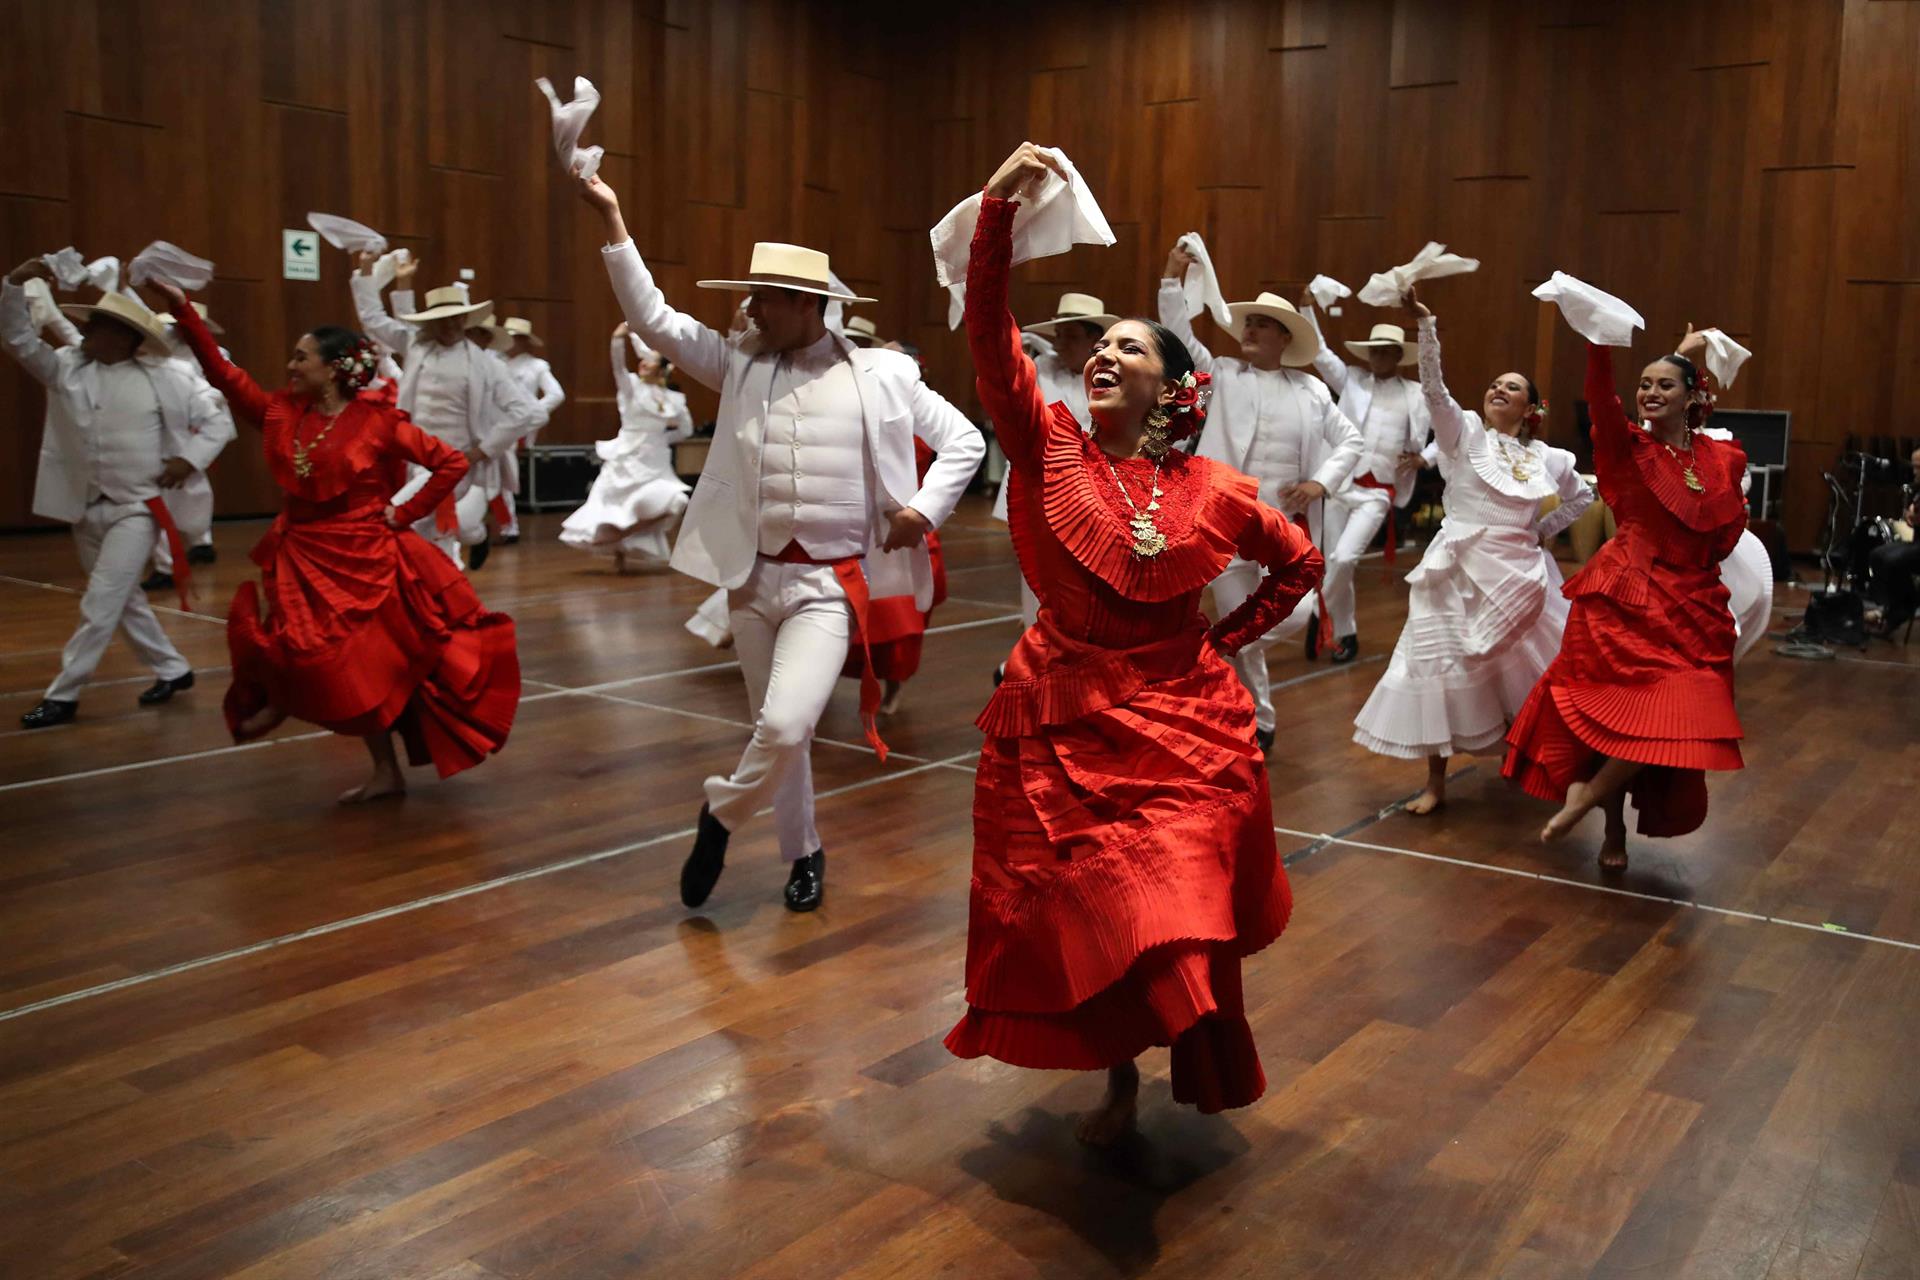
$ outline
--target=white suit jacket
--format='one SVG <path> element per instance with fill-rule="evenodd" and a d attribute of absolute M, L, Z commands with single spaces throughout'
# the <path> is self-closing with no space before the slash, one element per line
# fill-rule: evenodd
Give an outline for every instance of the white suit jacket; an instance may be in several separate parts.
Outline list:
<path fill-rule="evenodd" d="M 1363 433 L 1363 456 L 1355 469 L 1366 464 L 1364 453 L 1365 424 L 1379 381 L 1370 369 L 1350 365 L 1324 341 L 1314 360 L 1315 367 L 1337 398 L 1342 411 Z M 1431 417 L 1418 381 L 1408 377 L 1399 377 L 1408 398 L 1409 413 L 1406 439 L 1400 442 L 1399 453 L 1422 454 L 1432 436 Z M 1393 505 L 1404 508 L 1410 501 L 1421 465 L 1417 462 L 1395 468 Z M 1319 326 L 1315 310 L 1309 306 L 1303 313 L 1318 332 Z"/>
<path fill-rule="evenodd" d="M 513 449 L 522 436 L 540 429 L 547 421 L 547 412 L 521 388 L 502 356 L 475 346 L 469 361 L 468 399 L 471 439 L 445 441 L 455 448 L 475 447 L 490 460 Z M 356 307 L 364 332 L 389 348 L 400 361 L 402 370 L 397 392 L 398 408 L 412 414 L 422 365 L 416 354 L 420 347 L 418 327 L 390 316 L 382 304 L 379 287 L 371 276 L 356 272 L 350 278 Z M 395 308 L 405 310 L 411 306 L 411 291 L 394 291 Z"/>
<path fill-rule="evenodd" d="M 1253 449 L 1259 372 L 1240 358 L 1216 357 L 1197 339 L 1187 315 L 1181 282 L 1162 279 L 1158 300 L 1162 323 L 1185 343 L 1199 370 L 1212 374 L 1214 397 L 1196 454 L 1246 472 Z M 1325 383 L 1295 368 L 1285 368 L 1279 371 L 1308 405 L 1307 439 L 1303 444 L 1301 478 L 1317 482 L 1337 501 L 1351 489 L 1351 476 L 1364 451 L 1363 436 L 1335 402 Z"/>
<path fill-rule="evenodd" d="M 778 357 L 758 351 L 752 334 L 729 337 L 670 307 L 630 240 L 602 249 L 611 282 L 630 327 L 650 346 L 666 355 L 682 373 L 721 393 L 713 446 L 686 513 L 670 560 L 674 569 L 719 587 L 736 588 L 745 583 L 757 559 L 761 453 Z M 834 339 L 853 370 L 872 467 L 879 483 L 869 491 L 870 540 L 877 552 L 886 534 L 891 513 L 909 505 L 937 528 L 950 515 L 985 455 L 984 437 L 964 415 L 923 383 L 916 360 L 900 352 L 858 348 L 837 334 Z M 931 607 L 933 586 L 930 560 L 923 543 L 910 557 L 870 555 L 865 563 L 873 598 L 911 594 L 921 610 Z M 938 454 L 923 483 L 917 477 L 913 440 L 916 435 Z"/>
<path fill-rule="evenodd" d="M 82 374 L 87 363 L 77 346 L 55 350 L 33 328 L 26 291 L 8 281 L 0 291 L 0 342 L 49 393 L 32 509 L 39 516 L 72 524 L 85 513 L 89 487 L 135 490 L 153 488 L 158 477 L 124 477 L 96 475 L 94 436 L 115 429 L 118 424 L 98 422 Z M 135 360 L 154 388 L 162 422 L 161 459 L 182 458 L 203 473 L 237 432 L 223 399 L 202 379 L 193 379 L 166 357 L 140 356 Z"/>

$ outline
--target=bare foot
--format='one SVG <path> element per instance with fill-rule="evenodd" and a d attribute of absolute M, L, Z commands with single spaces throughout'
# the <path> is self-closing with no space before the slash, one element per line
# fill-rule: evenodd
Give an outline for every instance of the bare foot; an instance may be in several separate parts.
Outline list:
<path fill-rule="evenodd" d="M 268 731 L 276 725 L 281 716 L 277 708 L 268 704 L 241 722 L 238 727 L 238 733 L 244 737 L 253 737 Z"/>
<path fill-rule="evenodd" d="M 1106 1096 L 1098 1109 L 1082 1117 L 1076 1132 L 1078 1139 L 1086 1145 L 1103 1148 L 1112 1146 L 1133 1130 L 1137 1113 L 1137 1100 L 1140 1076 L 1136 1066 L 1131 1062 L 1110 1069 Z"/>
<path fill-rule="evenodd" d="M 1568 788 L 1567 797 L 1563 807 L 1542 829 L 1540 838 L 1543 843 L 1553 843 L 1566 836 L 1593 807 L 1592 788 L 1588 782 L 1575 782 Z"/>
<path fill-rule="evenodd" d="M 363 803 L 391 796 L 403 796 L 406 790 L 404 777 L 396 773 L 377 772 L 367 783 L 344 792 L 338 798 L 338 803 L 345 805 Z"/>
<path fill-rule="evenodd" d="M 1615 842 L 1610 835 L 1599 850 L 1598 862 L 1601 872 L 1616 874 L 1627 870 L 1629 860 L 1624 841 Z"/>
<path fill-rule="evenodd" d="M 1430 785 L 1417 796 L 1406 804 L 1404 811 L 1409 814 L 1417 816 L 1429 815 L 1445 805 L 1444 788 L 1437 788 Z"/>
<path fill-rule="evenodd" d="M 896 714 L 900 709 L 903 702 L 904 685 L 901 681 L 887 680 L 884 684 L 884 696 L 878 708 L 879 714 L 890 716 Z"/>

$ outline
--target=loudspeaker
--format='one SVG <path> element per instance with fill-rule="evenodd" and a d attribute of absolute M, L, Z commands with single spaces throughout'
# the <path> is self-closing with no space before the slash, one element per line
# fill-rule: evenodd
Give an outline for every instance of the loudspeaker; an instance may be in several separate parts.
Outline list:
<path fill-rule="evenodd" d="M 1825 643 L 1864 648 L 1867 642 L 1864 620 L 1864 605 L 1859 595 L 1851 591 L 1817 592 L 1809 596 L 1806 610 L 1800 629 L 1806 638 Z"/>

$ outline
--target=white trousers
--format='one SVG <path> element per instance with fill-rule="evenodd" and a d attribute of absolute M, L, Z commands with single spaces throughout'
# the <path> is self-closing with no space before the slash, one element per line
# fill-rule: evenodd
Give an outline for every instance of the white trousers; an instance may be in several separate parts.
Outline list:
<path fill-rule="evenodd" d="M 1365 553 L 1387 518 L 1392 503 L 1386 491 L 1355 486 L 1341 501 L 1328 501 L 1325 508 L 1322 542 L 1325 572 L 1320 594 L 1329 613 L 1334 637 L 1357 635 L 1355 578 L 1360 557 Z"/>
<path fill-rule="evenodd" d="M 816 725 L 831 696 L 848 655 L 852 625 L 852 609 L 833 571 L 828 567 L 785 563 L 760 558 L 745 584 L 729 593 L 730 623 L 747 690 L 754 727 L 751 739 L 731 776 L 710 776 L 703 785 L 710 813 L 732 833 L 736 833 L 771 799 L 782 857 L 792 863 L 822 847 L 815 825 L 810 748 Z"/>
<path fill-rule="evenodd" d="M 513 449 L 508 449 L 498 458 L 499 476 L 498 491 L 504 496 L 507 519 L 500 531 L 503 537 L 517 536 L 519 532 L 516 497 L 521 492 L 521 483 L 517 452 Z"/>
<path fill-rule="evenodd" d="M 91 504 L 71 529 L 80 561 L 90 576 L 81 601 L 81 622 L 62 652 L 62 670 L 45 693 L 46 699 L 77 702 L 79 691 L 94 672 L 116 628 L 120 629 L 135 652 L 159 679 L 177 679 L 189 673 L 190 666 L 164 633 L 148 600 L 139 587 L 156 540 L 157 524 L 144 504 L 101 501 Z"/>

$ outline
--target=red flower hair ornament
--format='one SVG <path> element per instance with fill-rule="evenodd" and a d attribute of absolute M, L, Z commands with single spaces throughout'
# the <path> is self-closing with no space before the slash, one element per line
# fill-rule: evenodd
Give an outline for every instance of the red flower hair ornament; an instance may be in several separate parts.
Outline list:
<path fill-rule="evenodd" d="M 1204 372 L 1189 371 L 1177 382 L 1174 396 L 1167 406 L 1167 436 L 1173 440 L 1182 440 L 1198 433 L 1204 424 L 1211 395 L 1211 375 Z"/>

